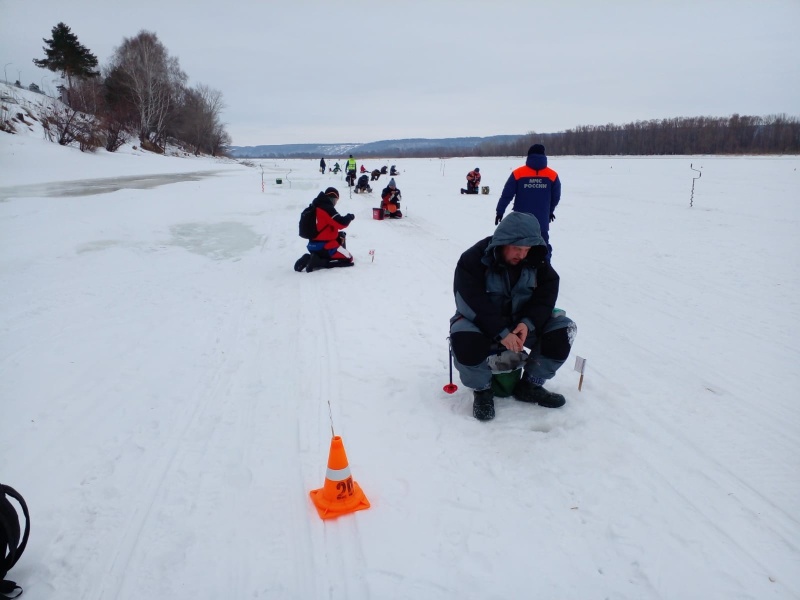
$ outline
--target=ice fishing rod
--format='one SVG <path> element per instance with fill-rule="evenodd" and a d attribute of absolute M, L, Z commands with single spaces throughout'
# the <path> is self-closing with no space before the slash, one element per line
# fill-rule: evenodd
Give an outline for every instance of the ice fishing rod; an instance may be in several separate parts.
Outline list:
<path fill-rule="evenodd" d="M 459 387 L 453 383 L 453 359 L 452 346 L 450 342 L 450 337 L 448 337 L 449 361 L 449 372 L 450 376 L 449 383 L 443 386 L 444 391 L 449 394 L 453 394 Z"/>

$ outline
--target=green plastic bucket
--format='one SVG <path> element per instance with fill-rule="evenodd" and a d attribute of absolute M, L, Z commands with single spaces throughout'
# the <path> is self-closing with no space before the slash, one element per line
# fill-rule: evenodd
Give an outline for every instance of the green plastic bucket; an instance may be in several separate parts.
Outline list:
<path fill-rule="evenodd" d="M 516 385 L 519 381 L 522 373 L 522 369 L 518 369 L 514 371 L 501 373 L 494 373 L 492 376 L 492 391 L 496 397 L 506 397 L 511 396 Z"/>

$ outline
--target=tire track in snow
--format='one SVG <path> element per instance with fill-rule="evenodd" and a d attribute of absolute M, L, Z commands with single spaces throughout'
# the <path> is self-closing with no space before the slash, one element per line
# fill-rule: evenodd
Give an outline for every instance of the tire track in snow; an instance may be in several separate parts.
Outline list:
<path fill-rule="evenodd" d="M 309 453 L 315 423 L 319 423 L 315 392 L 309 385 L 319 364 L 315 356 L 315 338 L 318 334 L 317 313 L 317 294 L 306 274 L 289 271 L 285 265 L 267 265 L 254 279 L 260 281 L 257 291 L 260 321 L 259 326 L 260 349 L 252 363 L 259 374 L 257 387 L 261 388 L 254 396 L 262 400 L 253 406 L 253 421 L 260 425 L 254 428 L 252 447 L 264 452 L 261 468 L 254 472 L 265 502 L 262 546 L 251 551 L 250 556 L 262 556 L 261 564 L 237 565 L 232 561 L 232 567 L 240 570 L 242 579 L 251 581 L 251 594 L 262 593 L 269 597 L 319 597 L 317 556 L 311 552 L 313 525 L 308 472 L 311 459 L 318 461 L 318 457 Z M 287 246 L 287 232 L 276 230 L 262 250 L 273 261 L 283 253 L 277 250 Z M 300 328 L 287 337 L 282 322 L 300 323 Z M 292 235 L 291 244 L 295 244 L 296 237 Z M 258 465 L 258 456 L 252 459 Z"/>
<path fill-rule="evenodd" d="M 134 557 L 143 542 L 143 534 L 150 519 L 158 499 L 163 493 L 168 476 L 173 473 L 191 433 L 197 428 L 199 419 L 214 400 L 223 395 L 224 390 L 230 388 L 230 360 L 227 355 L 205 381 L 199 382 L 197 396 L 198 402 L 191 404 L 185 401 L 190 406 L 170 435 L 159 438 L 168 440 L 166 447 L 160 452 L 133 505 L 133 511 L 122 531 L 95 597 L 99 600 L 110 598 L 117 598 L 125 594 L 127 577 Z M 240 326 L 239 319 L 235 319 L 233 324 L 226 325 L 226 333 L 237 331 Z"/>
<path fill-rule="evenodd" d="M 358 516 L 351 516 L 322 522 L 327 587 L 330 591 L 330 598 L 369 598 L 369 591 L 360 575 L 363 571 L 364 557 L 363 545 L 355 520 Z M 343 398 L 341 383 L 342 365 L 338 348 L 339 337 L 336 318 L 333 308 L 334 303 L 326 301 L 336 284 L 335 277 L 342 275 L 334 270 L 320 273 L 326 278 L 322 285 L 316 287 L 317 303 L 319 309 L 321 338 L 319 345 L 324 350 L 319 362 L 320 370 L 318 381 L 319 396 L 325 403 L 330 405 L 330 414 L 335 435 L 342 435 L 342 430 L 337 424 Z M 324 455 L 326 462 L 330 445 L 320 441 L 320 456 Z M 341 595 L 335 594 L 333 590 L 341 590 Z M 345 439 L 345 451 L 347 451 L 347 444 Z"/>

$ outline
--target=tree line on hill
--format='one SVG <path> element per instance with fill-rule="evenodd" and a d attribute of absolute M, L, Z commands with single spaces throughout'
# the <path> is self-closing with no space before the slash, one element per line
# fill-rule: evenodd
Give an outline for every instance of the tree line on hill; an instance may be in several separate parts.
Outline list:
<path fill-rule="evenodd" d="M 583 125 L 562 132 L 541 134 L 533 132 L 522 135 L 461 144 L 455 142 L 436 144 L 427 143 L 416 147 L 412 144 L 396 145 L 386 142 L 382 147 L 373 149 L 358 148 L 354 150 L 362 158 L 408 158 L 525 156 L 529 147 L 535 143 L 545 143 L 548 155 L 673 155 L 800 154 L 800 119 L 782 114 L 763 117 L 734 115 L 727 117 L 684 117 L 634 122 L 622 125 L 609 124 L 600 126 Z M 314 158 L 314 153 L 292 152 L 291 158 Z"/>
<path fill-rule="evenodd" d="M 647 155 L 746 154 L 800 154 L 800 119 L 783 114 L 763 117 L 734 115 L 727 117 L 694 117 L 641 121 L 623 125 L 581 126 L 560 133 L 540 134 L 530 133 L 515 141 L 505 143 L 489 142 L 479 145 L 475 152 L 479 156 L 497 156 L 524 155 L 532 143 L 544 143 L 549 155 Z"/>
<path fill-rule="evenodd" d="M 97 71 L 98 60 L 63 22 L 52 28 L 52 39 L 44 39 L 45 58 L 32 60 L 36 65 L 61 74 L 66 83 L 59 86 L 62 103 L 52 102 L 43 118 L 45 130 L 49 138 L 63 145 L 76 142 L 83 151 L 103 147 L 113 152 L 136 135 L 143 149 L 162 153 L 168 141 L 187 148 L 195 154 L 223 155 L 232 140 L 219 119 L 224 106 L 221 92 L 204 85 L 187 86 L 188 76 L 181 70 L 178 59 L 170 55 L 155 33 L 142 30 L 135 37 L 125 38 L 102 71 Z"/>
<path fill-rule="evenodd" d="M 529 147 L 535 143 L 545 143 L 548 155 L 671 155 L 800 154 L 800 119 L 783 114 L 763 117 L 734 115 L 727 117 L 685 117 L 634 122 L 623 125 L 581 126 L 562 132 L 540 134 L 533 132 L 508 140 L 488 140 L 474 144 L 457 145 L 451 144 L 397 147 L 372 150 L 355 149 L 361 158 L 405 158 L 525 156 Z"/>

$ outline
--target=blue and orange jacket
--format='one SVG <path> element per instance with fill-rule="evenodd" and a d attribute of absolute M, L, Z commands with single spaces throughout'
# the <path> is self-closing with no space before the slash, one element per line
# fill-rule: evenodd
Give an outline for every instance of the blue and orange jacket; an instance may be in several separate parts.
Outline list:
<path fill-rule="evenodd" d="M 560 200 L 561 192 L 561 183 L 556 171 L 547 167 L 547 156 L 542 154 L 532 154 L 527 157 L 525 165 L 517 168 L 512 172 L 503 188 L 496 210 L 497 214 L 502 216 L 511 200 L 514 199 L 512 210 L 531 214 L 535 216 L 539 222 L 542 236 L 549 244 L 549 230 L 550 216 L 554 211 Z"/>

